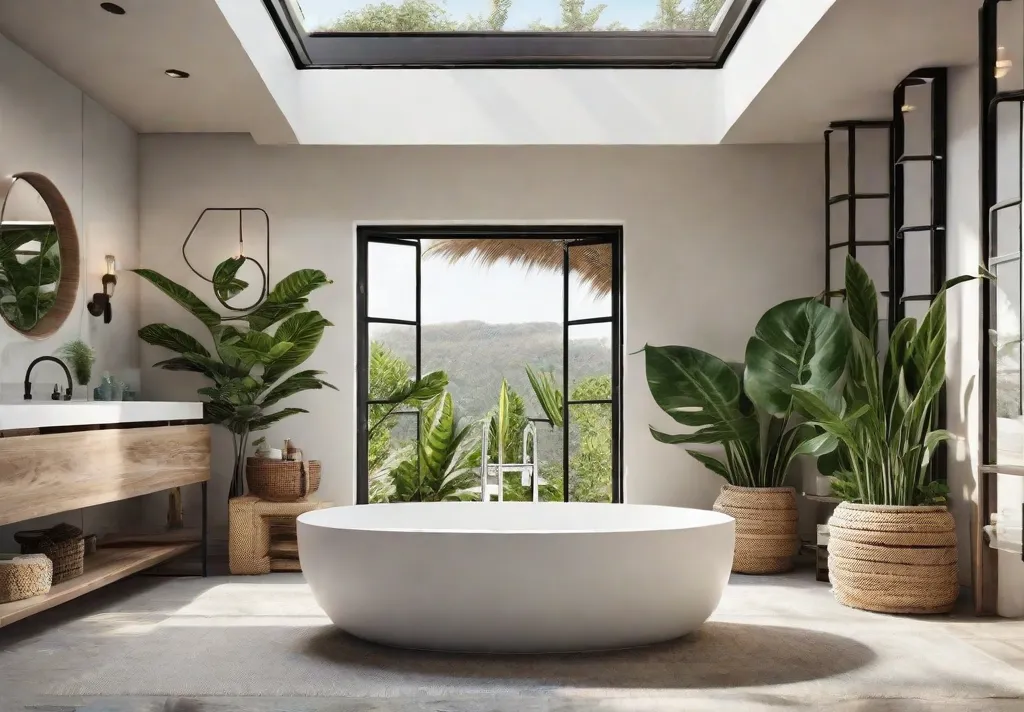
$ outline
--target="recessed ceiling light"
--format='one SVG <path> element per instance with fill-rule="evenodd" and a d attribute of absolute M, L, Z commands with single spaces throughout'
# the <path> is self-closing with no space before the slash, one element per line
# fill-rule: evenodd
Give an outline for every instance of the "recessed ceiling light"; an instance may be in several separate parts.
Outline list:
<path fill-rule="evenodd" d="M 174 69 L 167 69 L 164 73 L 169 77 L 179 79 L 187 78 L 191 75 L 187 72 L 182 70 Z"/>
<path fill-rule="evenodd" d="M 109 13 L 117 15 L 125 15 L 126 11 L 123 7 L 113 2 L 102 2 L 100 5 L 101 8 Z"/>

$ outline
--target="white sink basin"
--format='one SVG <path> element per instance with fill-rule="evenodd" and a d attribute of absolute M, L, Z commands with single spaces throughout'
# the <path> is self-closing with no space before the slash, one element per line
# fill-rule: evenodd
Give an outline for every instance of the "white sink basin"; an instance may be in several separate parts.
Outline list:
<path fill-rule="evenodd" d="M 18 403 L 0 404 L 0 430 L 55 427 L 65 427 L 155 421 L 198 420 L 203 418 L 202 402 L 190 402 L 124 401 L 120 402 L 31 400 Z"/>

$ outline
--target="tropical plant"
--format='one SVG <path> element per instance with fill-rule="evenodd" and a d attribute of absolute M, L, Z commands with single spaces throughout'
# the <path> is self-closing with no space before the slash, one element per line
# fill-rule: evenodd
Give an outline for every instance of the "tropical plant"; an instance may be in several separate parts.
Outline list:
<path fill-rule="evenodd" d="M 561 428 L 563 424 L 563 401 L 562 394 L 558 389 L 553 373 L 547 372 L 535 373 L 528 364 L 526 370 L 527 376 L 536 397 L 552 427 Z"/>
<path fill-rule="evenodd" d="M 57 354 L 68 363 L 78 385 L 87 386 L 91 379 L 92 369 L 97 359 L 94 350 L 81 339 L 75 339 L 65 344 L 58 350 Z"/>
<path fill-rule="evenodd" d="M 304 391 L 335 387 L 321 378 L 322 370 L 293 371 L 311 356 L 319 343 L 325 328 L 333 325 L 317 311 L 306 309 L 308 295 L 331 282 L 321 270 L 299 269 L 278 282 L 260 305 L 248 313 L 227 317 L 221 316 L 187 288 L 150 269 L 135 269 L 135 273 L 159 289 L 196 318 L 206 327 L 213 345 L 212 351 L 188 333 L 163 323 L 149 324 L 138 331 L 139 335 L 146 343 L 168 349 L 179 355 L 154 365 L 167 370 L 200 373 L 214 383 L 198 390 L 205 397 L 204 412 L 207 422 L 223 425 L 232 433 L 234 444 L 234 462 L 231 496 L 244 493 L 244 463 L 250 432 L 264 430 L 288 416 L 308 411 L 295 407 L 270 410 L 284 399 Z M 236 276 L 245 258 L 237 257 L 222 262 L 214 271 L 214 289 L 218 295 L 228 299 L 249 286 Z"/>
<path fill-rule="evenodd" d="M 807 385 L 827 393 L 841 383 L 849 341 L 848 332 L 842 328 L 840 315 L 812 298 L 786 301 L 768 310 L 760 319 L 746 347 L 746 365 L 730 364 L 702 350 L 683 346 L 644 346 L 647 378 L 654 401 L 680 425 L 698 428 L 693 432 L 674 435 L 651 428 L 652 435 L 661 443 L 719 445 L 724 449 L 724 460 L 695 449 L 686 452 L 731 484 L 746 487 L 777 487 L 783 484 L 795 458 L 802 454 L 818 456 L 836 447 L 835 438 L 802 421 L 792 394 L 793 386 Z"/>
<path fill-rule="evenodd" d="M 52 224 L 20 225 L 4 225 L 0 233 L 0 313 L 6 321 L 19 330 L 26 331 L 32 328 L 53 305 L 56 297 L 56 286 L 60 279 L 61 267 L 57 232 Z"/>
<path fill-rule="evenodd" d="M 951 437 L 949 431 L 933 428 L 945 378 L 946 322 L 946 289 L 976 277 L 964 275 L 948 280 L 936 296 L 919 324 L 915 318 L 903 318 L 893 329 L 884 359 L 878 359 L 878 308 L 876 287 L 864 269 L 853 257 L 847 257 L 845 279 L 845 306 L 840 327 L 851 334 L 847 380 L 841 394 L 811 383 L 795 384 L 792 393 L 800 409 L 819 426 L 843 443 L 834 456 L 818 462 L 822 470 L 834 477 L 834 491 L 846 500 L 868 504 L 897 505 L 929 504 L 944 501 L 946 487 L 930 478 L 930 463 L 938 445 Z"/>
<path fill-rule="evenodd" d="M 455 416 L 451 395 L 446 391 L 435 397 L 422 408 L 419 443 L 401 449 L 393 455 L 383 468 L 372 477 L 370 484 L 370 501 L 405 502 L 432 502 L 478 499 L 478 493 L 472 490 L 479 484 L 480 446 L 479 438 L 475 437 L 476 423 L 461 426 Z"/>

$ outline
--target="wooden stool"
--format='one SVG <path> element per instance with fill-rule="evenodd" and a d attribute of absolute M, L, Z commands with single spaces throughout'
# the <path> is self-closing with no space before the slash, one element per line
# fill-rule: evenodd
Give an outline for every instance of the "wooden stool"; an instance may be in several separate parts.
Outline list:
<path fill-rule="evenodd" d="M 243 496 L 229 500 L 229 569 L 232 574 L 241 575 L 267 574 L 273 571 L 300 571 L 295 530 L 297 516 L 305 512 L 332 507 L 333 503 L 320 501 L 272 502 L 264 501 L 252 496 Z"/>

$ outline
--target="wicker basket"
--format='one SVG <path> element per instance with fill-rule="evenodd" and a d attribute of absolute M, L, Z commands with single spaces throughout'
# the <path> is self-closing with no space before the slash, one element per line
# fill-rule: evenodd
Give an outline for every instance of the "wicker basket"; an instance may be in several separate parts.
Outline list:
<path fill-rule="evenodd" d="M 293 502 L 304 498 L 318 490 L 321 479 L 321 463 L 317 461 L 285 461 L 249 457 L 246 466 L 246 478 L 250 494 L 264 500 L 274 502 Z"/>
<path fill-rule="evenodd" d="M 53 566 L 49 558 L 42 554 L 9 556 L 0 554 L 0 604 L 21 600 L 44 594 L 50 590 L 52 580 Z"/>
<path fill-rule="evenodd" d="M 748 574 L 768 574 L 788 571 L 793 568 L 793 558 L 799 546 L 795 492 L 793 488 L 751 488 L 724 485 L 714 505 L 714 510 L 730 515 L 736 520 L 736 535 L 732 572 Z"/>
<path fill-rule="evenodd" d="M 948 612 L 955 604 L 959 591 L 955 523 L 949 511 L 943 506 L 895 506 L 840 503 L 829 521 L 829 574 L 836 600 L 845 606 L 878 612 L 905 614 L 927 614 Z"/>
<path fill-rule="evenodd" d="M 50 529 L 25 531 L 15 533 L 14 538 L 21 546 L 21 554 L 45 554 L 51 561 L 53 566 L 52 581 L 54 585 L 80 576 L 84 571 L 84 559 L 85 545 L 81 530 L 69 524 L 60 524 Z"/>

